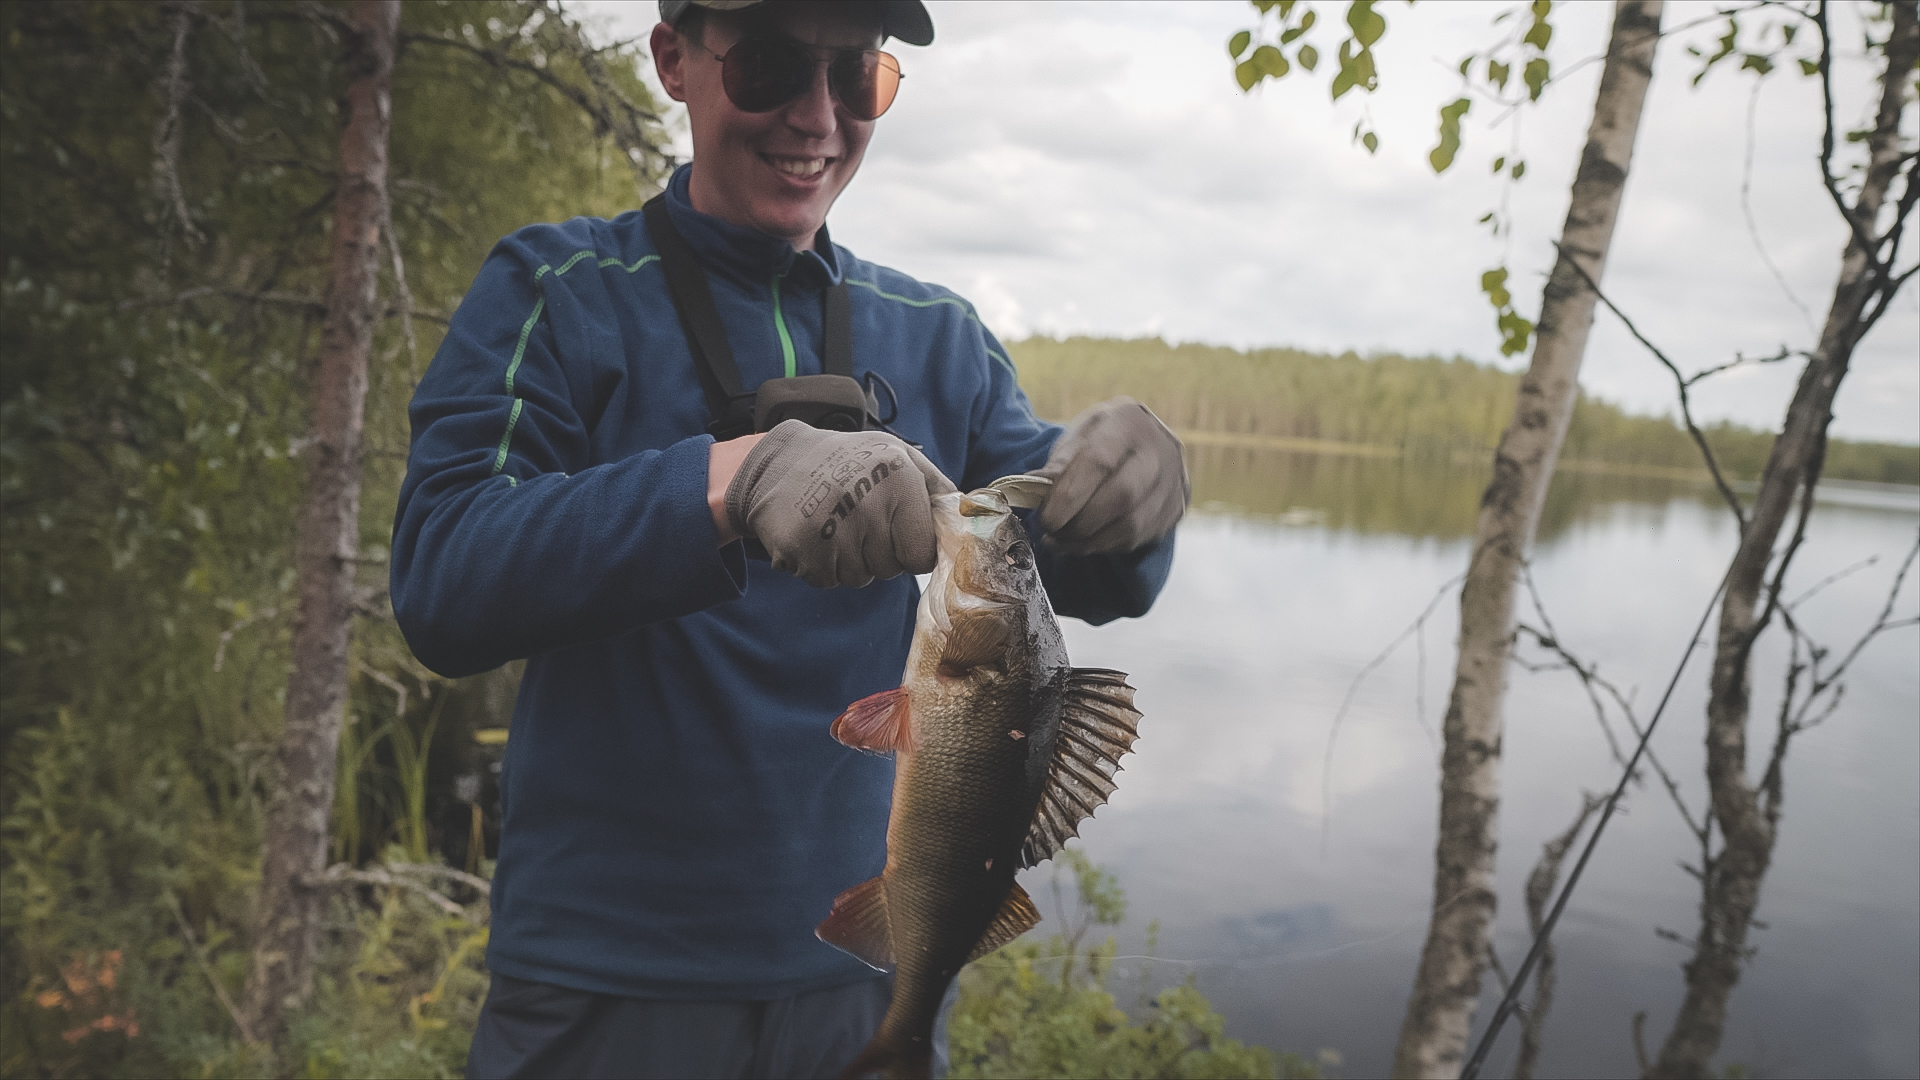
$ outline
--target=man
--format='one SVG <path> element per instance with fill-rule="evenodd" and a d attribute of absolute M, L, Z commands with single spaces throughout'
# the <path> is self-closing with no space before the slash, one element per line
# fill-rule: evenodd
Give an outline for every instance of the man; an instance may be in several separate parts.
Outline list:
<path fill-rule="evenodd" d="M 855 172 L 898 78 L 884 39 L 930 44 L 933 26 L 920 2 L 776 3 L 666 0 L 651 45 L 663 88 L 687 106 L 695 153 L 648 212 L 527 227 L 500 242 L 480 272 L 412 404 L 413 444 L 393 537 L 392 602 L 411 647 L 434 670 L 457 677 L 528 657 L 501 778 L 502 827 L 488 960 L 494 979 L 472 1046 L 470 1076 L 808 1076 L 837 1074 L 870 1037 L 887 1003 L 887 980 L 812 936 L 836 894 L 881 869 L 893 764 L 834 743 L 828 725 L 848 703 L 900 682 L 921 574 L 935 563 L 929 495 L 1044 467 L 1056 488 L 1028 527 L 1045 534 L 1039 565 L 1058 611 L 1094 622 L 1144 614 L 1165 579 L 1187 490 L 1178 441 L 1142 406 L 1123 400 L 1093 409 L 1068 434 L 1033 417 L 1004 352 L 965 301 L 833 246 L 824 219 Z M 746 404 L 810 386 L 850 348 L 851 369 L 896 399 L 880 432 L 876 391 L 849 432 L 789 421 L 740 436 Z M 745 396 L 727 390 L 727 363 Z M 844 463 L 863 462 L 857 487 Z"/>

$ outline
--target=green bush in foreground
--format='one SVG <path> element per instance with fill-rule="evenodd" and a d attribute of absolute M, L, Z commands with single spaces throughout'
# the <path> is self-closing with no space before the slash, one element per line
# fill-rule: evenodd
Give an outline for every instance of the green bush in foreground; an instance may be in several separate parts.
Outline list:
<path fill-rule="evenodd" d="M 947 1026 L 952 1076 L 956 1080 L 1000 1078 L 1247 1078 L 1311 1078 L 1323 1075 L 1316 1065 L 1293 1053 L 1278 1054 L 1224 1036 L 1225 1021 L 1189 977 L 1184 984 L 1162 991 L 1143 1007 L 1144 1017 L 1137 1023 L 1118 1004 L 1108 985 L 1117 949 L 1114 938 L 1083 952 L 1079 942 L 1092 925 L 1117 925 L 1125 916 L 1125 900 L 1115 880 L 1076 850 L 1066 848 L 1055 857 L 1056 870 L 1072 869 L 1076 880 L 1078 909 L 1063 932 L 1045 940 L 1019 939 L 966 968 L 960 977 L 960 992 Z M 1149 928 L 1149 953 L 1157 932 Z"/>

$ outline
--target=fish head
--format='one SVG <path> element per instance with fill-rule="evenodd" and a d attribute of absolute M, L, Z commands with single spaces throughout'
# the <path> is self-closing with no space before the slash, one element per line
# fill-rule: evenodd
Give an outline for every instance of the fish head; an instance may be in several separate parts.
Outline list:
<path fill-rule="evenodd" d="M 950 568 L 946 586 L 950 594 L 957 593 L 978 604 L 1025 605 L 1038 582 L 1033 549 L 1023 527 L 1003 493 L 993 488 L 983 488 L 970 492 L 946 496 L 936 500 L 936 528 L 943 560 Z"/>

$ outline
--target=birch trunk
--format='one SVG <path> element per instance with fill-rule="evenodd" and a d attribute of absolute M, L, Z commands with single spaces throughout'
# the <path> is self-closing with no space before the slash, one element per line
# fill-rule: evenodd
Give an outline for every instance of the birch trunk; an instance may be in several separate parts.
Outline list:
<path fill-rule="evenodd" d="M 387 192 L 391 81 L 399 13 L 399 0 L 356 0 L 349 9 L 347 110 L 330 242 L 329 286 L 314 390 L 312 443 L 307 447 L 308 475 L 296 546 L 298 597 L 277 784 L 267 812 L 256 932 L 245 1004 L 249 1030 L 256 1038 L 275 1039 L 289 1010 L 304 1000 L 312 984 L 321 894 L 309 882 L 324 869 L 339 736 L 347 694 L 348 652 L 358 539 L 361 435 L 376 303 L 379 229 Z"/>
<path fill-rule="evenodd" d="M 1619 0 L 1589 134 L 1572 190 L 1559 256 L 1545 289 L 1531 366 L 1519 385 L 1514 415 L 1496 450 L 1493 477 L 1483 495 L 1473 556 L 1462 592 L 1458 663 L 1444 726 L 1440 820 L 1431 921 L 1392 1067 L 1396 1077 L 1454 1077 L 1459 1074 L 1487 960 L 1488 932 L 1497 907 L 1494 886 L 1504 695 L 1514 631 L 1514 599 L 1519 572 L 1535 537 L 1539 516 L 1578 393 L 1577 378 L 1597 298 L 1579 273 L 1601 281 L 1651 74 L 1663 0 Z"/>
<path fill-rule="evenodd" d="M 1892 4 L 1893 28 L 1884 49 L 1887 61 L 1866 176 L 1852 214 L 1855 223 L 1818 347 L 1803 371 L 1780 434 L 1776 439 L 1730 572 L 1717 635 L 1707 714 L 1707 769 L 1713 813 L 1724 834 L 1722 851 L 1705 867 L 1701 920 L 1692 960 L 1686 966 L 1687 994 L 1650 1075 L 1658 1077 L 1712 1076 L 1710 1062 L 1721 1042 L 1728 999 L 1738 980 L 1748 934 L 1774 844 L 1783 786 L 1779 767 L 1785 744 L 1777 745 L 1761 785 L 1751 784 L 1746 773 L 1747 729 L 1751 703 L 1752 647 L 1775 613 L 1766 583 L 1779 535 L 1800 494 L 1803 515 L 1774 580 L 1782 581 L 1822 467 L 1833 399 L 1847 371 L 1854 348 L 1873 320 L 1867 310 L 1886 287 L 1859 236 L 1873 236 L 1890 186 L 1902 162 L 1899 129 L 1908 78 L 1920 56 L 1920 25 L 1913 0 Z"/>

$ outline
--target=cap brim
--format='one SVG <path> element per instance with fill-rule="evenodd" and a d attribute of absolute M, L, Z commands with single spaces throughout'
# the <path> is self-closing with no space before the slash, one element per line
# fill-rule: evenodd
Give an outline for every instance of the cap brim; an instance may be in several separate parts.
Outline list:
<path fill-rule="evenodd" d="M 934 41 L 934 29 L 930 14 L 921 0 L 887 0 L 884 30 L 887 35 L 914 46 L 928 46 Z"/>

